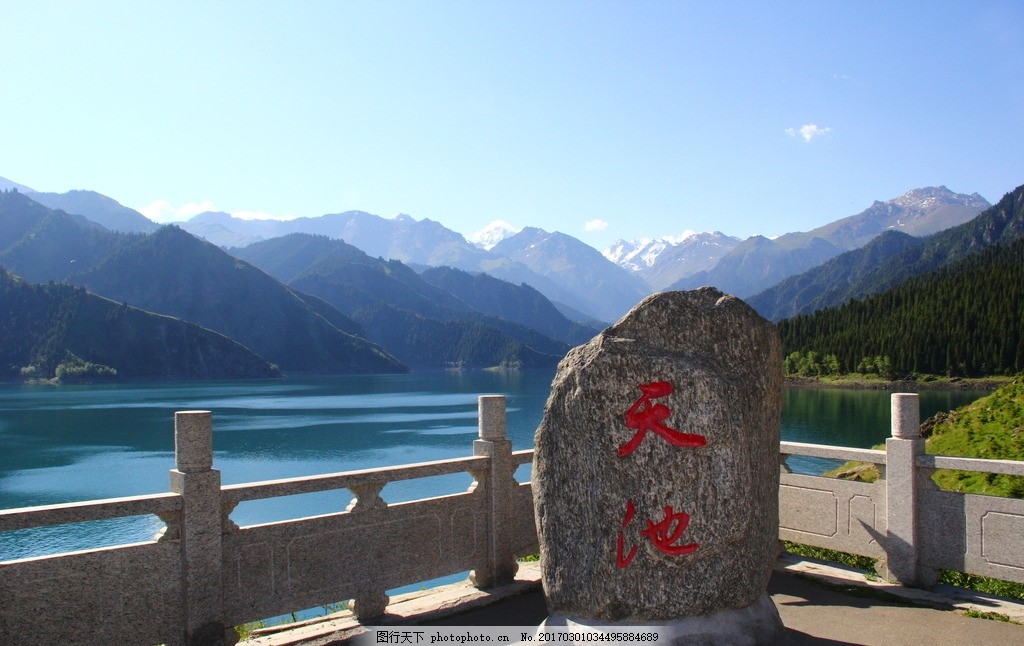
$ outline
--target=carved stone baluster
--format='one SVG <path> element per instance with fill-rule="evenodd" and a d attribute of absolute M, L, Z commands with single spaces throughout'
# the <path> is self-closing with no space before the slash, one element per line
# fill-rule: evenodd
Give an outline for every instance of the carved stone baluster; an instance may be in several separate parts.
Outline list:
<path fill-rule="evenodd" d="M 379 495 L 385 483 L 381 482 L 376 482 L 360 485 L 354 485 L 348 488 L 355 496 L 345 511 L 352 513 L 363 513 L 385 509 L 388 505 Z"/>
<path fill-rule="evenodd" d="M 390 599 L 384 590 L 372 587 L 373 581 L 366 581 L 363 588 L 358 591 L 349 602 L 349 608 L 360 622 L 365 622 L 382 616 L 385 612 Z M 356 496 L 349 505 L 346 511 L 355 514 L 372 514 L 381 512 L 387 508 L 387 503 L 379 496 L 385 482 L 375 482 L 365 484 L 349 486 L 349 490 Z"/>
<path fill-rule="evenodd" d="M 163 542 L 179 540 L 181 536 L 181 530 L 182 514 L 180 510 L 171 510 L 173 511 L 161 512 L 155 514 L 167 525 L 156 533 L 154 538 L 158 542 Z"/>
<path fill-rule="evenodd" d="M 222 533 L 226 534 L 240 530 L 239 526 L 230 517 L 230 515 L 240 502 L 237 500 L 227 499 L 222 501 Z"/>
<path fill-rule="evenodd" d="M 788 460 L 792 454 L 780 453 L 779 460 L 780 468 L 780 472 L 784 474 L 792 474 L 793 470 L 788 463 Z"/>

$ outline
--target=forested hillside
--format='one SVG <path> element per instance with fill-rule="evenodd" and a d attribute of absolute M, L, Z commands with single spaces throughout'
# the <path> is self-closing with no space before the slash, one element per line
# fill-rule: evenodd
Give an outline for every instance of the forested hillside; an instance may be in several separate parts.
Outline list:
<path fill-rule="evenodd" d="M 307 295 L 296 293 L 260 270 L 173 226 L 165 226 L 110 255 L 90 271 L 72 277 L 72 281 L 105 296 L 153 311 L 180 317 L 236 339 L 285 371 L 316 373 L 364 373 L 405 371 L 406 367 L 377 346 L 358 335 L 359 326 L 336 311 L 330 320 L 318 311 L 327 306 L 321 302 L 311 307 Z"/>
<path fill-rule="evenodd" d="M 1009 244 L 992 246 L 934 272 L 910 279 L 887 291 L 837 307 L 781 321 L 778 326 L 789 361 L 802 361 L 807 365 L 819 361 L 819 368 L 810 367 L 807 372 L 864 372 L 865 359 L 877 370 L 899 376 L 916 372 L 962 376 L 1013 374 L 1024 369 L 1024 241 L 1019 239 Z"/>
<path fill-rule="evenodd" d="M 175 318 L 150 313 L 88 293 L 84 288 L 60 284 L 32 285 L 4 271 L 0 273 L 0 380 L 56 379 L 66 382 L 149 378 L 156 379 L 193 379 L 271 377 L 280 375 L 278 370 L 243 346 L 219 334 Z"/>
<path fill-rule="evenodd" d="M 1019 186 L 972 220 L 922 239 L 911 238 L 893 231 L 886 232 L 864 247 L 844 254 L 804 273 L 790 278 L 748 299 L 748 303 L 762 315 L 771 320 L 812 312 L 821 308 L 838 306 L 852 299 L 881 292 L 911 278 L 959 261 L 992 245 L 1007 244 L 1024 237 L 1024 186 Z"/>
<path fill-rule="evenodd" d="M 372 257 L 340 240 L 306 234 L 292 234 L 232 250 L 235 255 L 256 265 L 300 292 L 317 296 L 358 323 L 369 338 L 408 365 L 416 367 L 470 367 L 555 365 L 571 346 L 598 333 L 567 320 L 542 294 L 524 285 L 517 286 L 495 278 L 448 269 L 429 270 L 422 276 L 400 261 Z M 452 278 L 431 281 L 425 275 Z"/>
<path fill-rule="evenodd" d="M 535 289 L 526 284 L 516 285 L 483 273 L 474 274 L 449 267 L 435 267 L 424 270 L 421 276 L 425 281 L 457 297 L 477 311 L 534 329 L 551 338 L 573 346 L 589 341 L 599 330 L 572 321 L 560 313 L 553 303 Z"/>

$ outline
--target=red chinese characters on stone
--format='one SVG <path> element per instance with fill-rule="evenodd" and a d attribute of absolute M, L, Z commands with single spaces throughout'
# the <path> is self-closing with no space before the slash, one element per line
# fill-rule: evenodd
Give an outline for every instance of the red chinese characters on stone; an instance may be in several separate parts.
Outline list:
<path fill-rule="evenodd" d="M 707 439 L 701 435 L 682 432 L 662 424 L 671 414 L 671 409 L 664 404 L 654 403 L 652 400 L 670 395 L 674 390 L 669 382 L 662 381 L 638 385 L 643 394 L 630 406 L 625 415 L 626 426 L 637 431 L 632 438 L 618 448 L 618 456 L 625 457 L 632 453 L 641 443 L 648 432 L 652 431 L 674 446 L 693 448 L 704 446 Z"/>
<path fill-rule="evenodd" d="M 669 556 L 678 556 L 694 553 L 699 547 L 698 543 L 676 544 L 679 539 L 688 526 L 690 518 L 686 512 L 674 512 L 671 506 L 664 507 L 665 518 L 655 524 L 650 518 L 646 522 L 647 528 L 638 532 L 642 536 L 648 538 L 657 549 Z M 637 546 L 633 545 L 625 554 L 625 529 L 632 522 L 636 513 L 635 506 L 632 500 L 628 500 L 622 526 L 617 539 L 617 567 L 621 569 L 628 567 L 636 556 Z"/>
<path fill-rule="evenodd" d="M 635 507 L 631 499 L 627 503 L 626 513 L 623 520 L 622 529 L 619 533 L 617 543 L 617 566 L 621 569 L 627 567 L 632 561 L 635 556 L 637 548 L 634 544 L 626 555 L 623 554 L 624 546 L 624 530 L 632 521 L 635 514 Z"/>
<path fill-rule="evenodd" d="M 700 546 L 696 543 L 681 545 L 674 544 L 689 525 L 690 517 L 686 512 L 674 512 L 672 506 L 668 505 L 664 507 L 665 518 L 656 524 L 647 519 L 647 529 L 640 531 L 641 535 L 648 537 L 657 549 L 670 556 L 678 556 L 693 553 Z"/>
<path fill-rule="evenodd" d="M 633 437 L 618 448 L 618 457 L 627 457 L 642 443 L 648 432 L 654 432 L 673 446 L 691 448 L 705 446 L 707 442 L 704 435 L 685 433 L 669 427 L 664 424 L 672 412 L 668 406 L 652 401 L 672 394 L 674 388 L 670 382 L 660 381 L 639 385 L 642 395 L 630 406 L 625 415 L 626 426 L 636 431 Z M 664 518 L 657 522 L 650 519 L 646 520 L 646 528 L 639 531 L 639 535 L 648 539 L 656 549 L 669 556 L 679 556 L 694 553 L 699 547 L 698 543 L 679 544 L 679 540 L 689 525 L 690 515 L 684 512 L 675 512 L 670 504 L 664 507 Z M 616 564 L 619 569 L 627 568 L 634 560 L 638 548 L 634 544 L 627 552 L 625 548 L 625 531 L 635 518 L 636 510 L 633 500 L 629 499 L 617 539 Z"/>

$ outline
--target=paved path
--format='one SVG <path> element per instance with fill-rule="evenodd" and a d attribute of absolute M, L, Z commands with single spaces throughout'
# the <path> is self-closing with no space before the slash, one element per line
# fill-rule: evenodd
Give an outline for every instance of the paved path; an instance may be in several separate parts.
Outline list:
<path fill-rule="evenodd" d="M 880 582 L 866 582 L 862 573 L 796 557 L 785 557 L 776 567 L 768 588 L 788 632 L 778 646 L 860 644 L 886 646 L 925 644 L 929 646 L 1024 645 L 1024 625 L 970 617 L 953 609 L 958 606 L 1009 615 L 1018 621 L 1024 620 L 1024 605 L 951 588 L 941 588 L 936 592 L 912 590 Z M 538 580 L 539 570 L 532 564 L 522 568 L 518 582 L 501 590 L 483 593 L 463 584 L 408 595 L 392 601 L 385 623 L 397 626 L 537 626 L 548 615 Z M 347 614 L 243 642 L 248 646 L 340 646 L 362 629 Z"/>
<path fill-rule="evenodd" d="M 778 646 L 860 644 L 886 646 L 925 644 L 932 646 L 1006 646 L 1024 644 L 1024 626 L 979 618 L 971 618 L 953 611 L 904 605 L 896 602 L 856 596 L 826 588 L 791 573 L 776 571 L 770 583 L 769 591 L 787 629 L 787 634 Z M 517 596 L 500 603 L 433 622 L 429 625 L 475 626 L 496 625 L 537 625 L 548 615 L 542 593 L 538 590 Z"/>

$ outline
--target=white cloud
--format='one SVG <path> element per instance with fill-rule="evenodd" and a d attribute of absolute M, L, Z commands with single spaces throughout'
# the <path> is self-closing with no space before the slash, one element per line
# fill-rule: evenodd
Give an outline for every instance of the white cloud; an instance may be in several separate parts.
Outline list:
<path fill-rule="evenodd" d="M 800 136 L 805 142 L 809 142 L 813 139 L 830 133 L 832 129 L 829 127 L 822 127 L 815 124 L 806 124 L 798 128 L 789 128 L 784 131 L 792 137 Z"/>
<path fill-rule="evenodd" d="M 667 235 L 662 237 L 664 240 L 672 244 L 678 244 L 690 237 L 691 237 L 697 234 L 695 230 L 686 229 L 678 236 Z"/>
<path fill-rule="evenodd" d="M 149 219 L 162 224 L 166 223 L 187 221 L 200 213 L 220 210 L 212 201 L 206 200 L 195 202 L 188 202 L 176 207 L 167 200 L 161 199 L 137 210 Z M 245 220 L 289 220 L 297 217 L 292 215 L 277 215 L 260 211 L 239 210 L 230 213 L 233 217 Z"/>
<path fill-rule="evenodd" d="M 235 211 L 231 212 L 231 216 L 244 220 L 275 220 L 282 221 L 295 219 L 297 216 L 288 214 L 286 215 L 278 215 L 260 211 Z"/>
<path fill-rule="evenodd" d="M 607 229 L 609 225 L 607 221 L 600 219 L 596 219 L 588 221 L 584 225 L 584 231 L 603 231 Z"/>
<path fill-rule="evenodd" d="M 159 223 L 177 222 L 185 221 L 198 214 L 207 211 L 217 211 L 217 207 L 209 200 L 186 203 L 178 207 L 173 206 L 169 201 L 161 199 L 137 210 L 149 219 Z"/>

